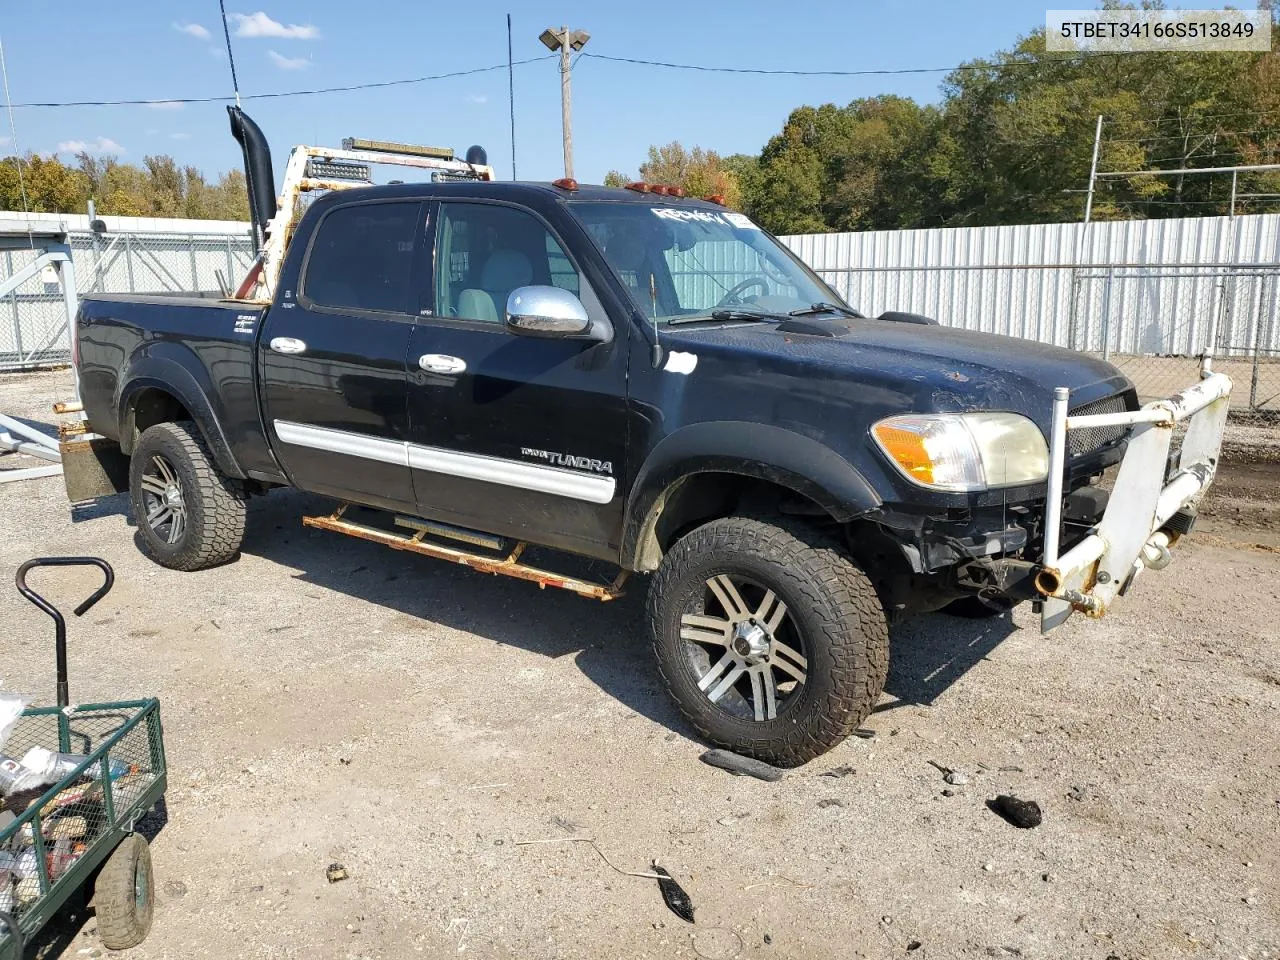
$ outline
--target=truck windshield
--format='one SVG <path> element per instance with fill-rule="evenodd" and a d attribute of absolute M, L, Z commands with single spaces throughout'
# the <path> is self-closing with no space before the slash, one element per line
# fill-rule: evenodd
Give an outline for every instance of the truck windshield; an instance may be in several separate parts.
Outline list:
<path fill-rule="evenodd" d="M 654 203 L 579 201 L 567 205 L 588 231 L 642 313 L 660 324 L 712 317 L 712 313 L 732 309 L 736 315 L 757 314 L 769 318 L 785 318 L 790 311 L 810 308 L 821 301 L 843 307 L 843 301 L 748 217 L 732 211 L 663 204 L 657 196 Z"/>

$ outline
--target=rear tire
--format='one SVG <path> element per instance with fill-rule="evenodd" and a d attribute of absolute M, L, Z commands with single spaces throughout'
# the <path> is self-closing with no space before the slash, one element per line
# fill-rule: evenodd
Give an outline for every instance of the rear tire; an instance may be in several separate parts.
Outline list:
<path fill-rule="evenodd" d="M 649 625 L 660 672 L 684 716 L 703 737 L 714 744 L 779 766 L 798 766 L 837 746 L 868 716 L 881 694 L 888 669 L 889 642 L 885 614 L 872 583 L 833 542 L 797 523 L 731 517 L 713 521 L 687 534 L 666 553 L 650 588 L 648 603 Z"/>
<path fill-rule="evenodd" d="M 147 841 L 139 834 L 129 834 L 119 845 L 99 872 L 94 887 L 94 903 L 100 939 L 109 950 L 128 950 L 141 944 L 148 934 L 152 925 L 154 906 L 154 886 L 150 850 Z"/>
<path fill-rule="evenodd" d="M 141 551 L 160 565 L 180 571 L 196 571 L 229 562 L 238 554 L 244 538 L 247 496 L 243 482 L 224 476 L 217 468 L 209 449 L 191 421 L 159 423 L 142 433 L 130 462 L 130 495 Z"/>

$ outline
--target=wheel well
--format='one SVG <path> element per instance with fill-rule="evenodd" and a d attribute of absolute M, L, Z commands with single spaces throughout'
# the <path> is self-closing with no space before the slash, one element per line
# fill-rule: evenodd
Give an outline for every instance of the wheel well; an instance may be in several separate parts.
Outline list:
<path fill-rule="evenodd" d="M 121 445 L 123 450 L 127 440 L 126 453 L 131 453 L 136 446 L 138 438 L 146 429 L 159 423 L 172 422 L 192 419 L 191 415 L 183 403 L 172 395 L 158 388 L 147 388 L 139 392 L 131 401 L 127 415 L 124 434 Z"/>
<path fill-rule="evenodd" d="M 782 513 L 830 523 L 836 522 L 826 509 L 808 496 L 781 484 L 760 478 L 725 472 L 707 472 L 688 475 L 672 484 L 656 499 L 646 518 L 636 547 L 634 568 L 639 571 L 653 571 L 672 544 L 691 530 L 713 520 L 733 515 Z"/>

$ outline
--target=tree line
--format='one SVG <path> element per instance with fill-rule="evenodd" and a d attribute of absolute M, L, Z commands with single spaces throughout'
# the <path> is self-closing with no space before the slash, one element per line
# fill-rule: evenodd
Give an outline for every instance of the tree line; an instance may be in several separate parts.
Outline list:
<path fill-rule="evenodd" d="M 720 194 L 778 234 L 1070 221 L 1082 219 L 1098 114 L 1104 115 L 1099 171 L 1164 170 L 1280 163 L 1280 41 L 1267 53 L 1166 53 L 1070 56 L 1046 52 L 1044 30 L 1036 30 L 1009 50 L 967 64 L 946 76 L 938 105 L 925 105 L 891 94 L 796 109 L 757 155 L 730 155 L 674 143 L 652 148 L 639 168 L 639 179 L 683 186 L 692 195 Z M 1219 174 L 1098 180 L 1092 217 L 1103 220 L 1227 214 L 1231 203 L 1231 176 Z M 1239 174 L 1236 213 L 1280 211 L 1280 171 Z M 636 178 L 611 170 L 607 182 L 620 185 Z"/>
<path fill-rule="evenodd" d="M 676 142 L 648 148 L 638 179 L 681 186 L 694 196 L 720 195 L 777 234 L 1074 221 L 1082 216 L 1097 115 L 1105 116 L 1099 170 L 1166 170 L 1280 162 L 1280 27 L 1273 25 L 1272 53 L 1159 53 L 1072 56 L 1046 52 L 1043 29 L 1034 31 L 1009 49 L 965 64 L 945 77 L 937 105 L 889 94 L 795 109 L 757 155 L 729 155 Z M 82 152 L 68 166 L 56 156 L 23 158 L 21 184 L 16 156 L 0 160 L 0 209 L 22 209 L 24 184 L 28 210 L 47 212 L 84 212 L 91 196 L 100 214 L 248 220 L 244 175 L 236 169 L 209 182 L 195 166 L 179 166 L 169 155 L 146 156 L 141 167 Z M 1183 175 L 1099 180 L 1092 215 L 1102 220 L 1226 214 L 1231 206 L 1231 175 Z M 1280 171 L 1239 174 L 1237 213 L 1280 210 Z M 605 183 L 620 186 L 635 178 L 614 170 Z"/>
<path fill-rule="evenodd" d="M 180 166 L 168 155 L 145 156 L 142 166 L 119 162 L 115 156 L 96 156 L 83 151 L 75 155 L 73 164 L 64 164 L 56 154 L 45 158 L 32 153 L 20 159 L 13 155 L 0 160 L 0 209 L 52 213 L 86 213 L 89 198 L 93 197 L 98 215 L 248 220 L 249 213 L 244 174 L 238 170 L 227 171 L 211 183 L 195 166 Z"/>

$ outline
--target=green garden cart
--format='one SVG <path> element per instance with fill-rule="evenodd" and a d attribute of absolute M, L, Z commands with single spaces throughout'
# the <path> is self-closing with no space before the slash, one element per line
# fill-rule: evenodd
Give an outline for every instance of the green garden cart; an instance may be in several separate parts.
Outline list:
<path fill-rule="evenodd" d="M 148 841 L 136 829 L 141 819 L 161 802 L 168 783 L 159 702 L 153 699 L 70 706 L 65 621 L 60 611 L 26 585 L 26 574 L 35 567 L 95 566 L 104 574 L 103 584 L 73 611 L 80 617 L 106 595 L 114 583 L 114 571 L 104 559 L 88 557 L 53 557 L 28 560 L 19 567 L 15 579 L 19 593 L 55 620 L 58 707 L 29 708 L 23 712 L 1 749 L 12 768 L 20 756 L 40 756 L 58 764 L 57 781 L 10 792 L 0 804 L 0 960 L 21 960 L 25 946 L 71 896 L 83 888 L 93 899 L 101 941 L 110 950 L 128 949 L 140 944 L 150 930 L 155 895 Z"/>

